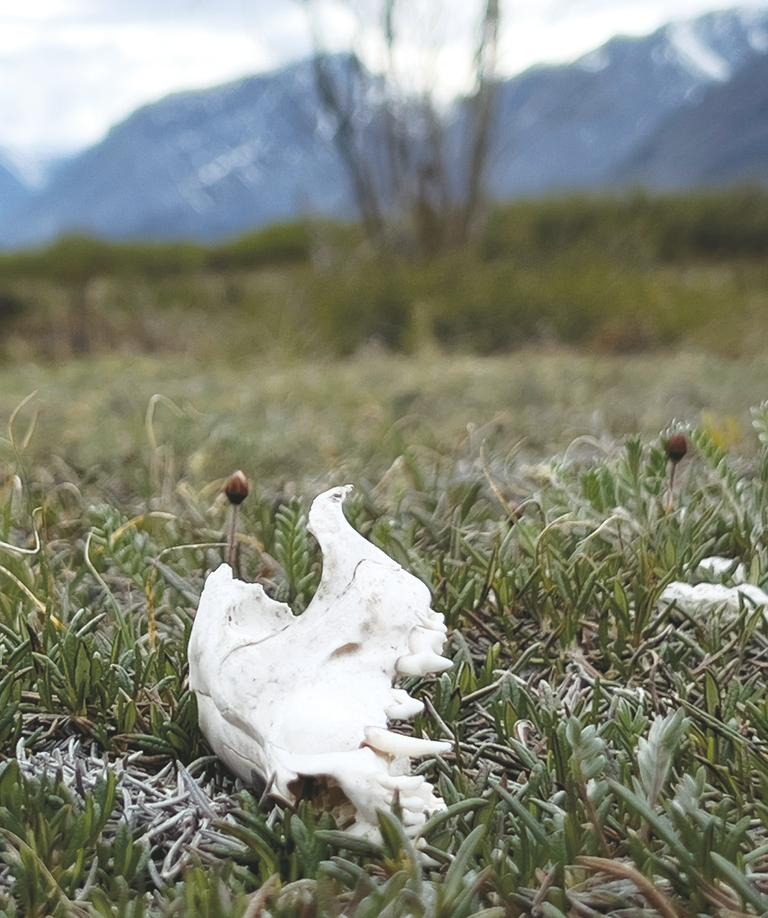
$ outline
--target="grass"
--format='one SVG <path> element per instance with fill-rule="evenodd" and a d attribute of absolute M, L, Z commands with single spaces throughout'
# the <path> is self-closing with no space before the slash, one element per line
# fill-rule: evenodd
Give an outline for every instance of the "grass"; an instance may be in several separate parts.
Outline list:
<path fill-rule="evenodd" d="M 555 343 L 615 354 L 688 347 L 726 356 L 759 357 L 765 337 L 768 311 L 768 192 L 757 188 L 672 196 L 619 195 L 518 202 L 496 208 L 471 245 L 426 259 L 415 258 L 406 234 L 395 251 L 376 252 L 356 226 L 312 222 L 277 226 L 219 245 L 114 243 L 72 237 L 41 251 L 0 254 L 0 359 L 56 359 L 115 351 L 193 353 L 202 359 L 282 353 L 305 357 L 318 353 L 348 357 L 374 341 L 396 352 L 414 354 L 428 344 L 458 352 L 499 355 L 527 346 Z"/>
<path fill-rule="evenodd" d="M 633 432 L 652 436 L 672 418 L 705 425 L 724 445 L 745 447 L 750 424 L 749 407 L 762 401 L 768 389 L 768 368 L 763 357 L 733 360 L 702 354 L 673 352 L 629 357 L 597 357 L 560 349 L 539 349 L 489 359 L 429 352 L 418 358 L 397 357 L 373 350 L 346 361 L 285 361 L 276 355 L 229 362 L 166 356 L 102 357 L 50 367 L 35 363 L 0 366 L 0 417 L 8 419 L 18 404 L 34 391 L 39 392 L 18 418 L 18 437 L 23 437 L 30 423 L 35 427 L 25 454 L 27 462 L 57 482 L 76 481 L 81 488 L 93 482 L 120 495 L 151 497 L 174 490 L 177 479 L 203 484 L 241 466 L 268 488 L 312 490 L 340 477 L 375 482 L 401 455 L 417 453 L 421 462 L 434 461 L 431 457 L 477 455 L 481 445 L 499 457 L 513 450 L 536 462 L 583 434 L 610 440 Z"/>
<path fill-rule="evenodd" d="M 659 606 L 658 597 L 670 579 L 690 579 L 700 559 L 716 552 L 745 562 L 751 583 L 768 581 L 768 413 L 747 411 L 766 389 L 764 366 L 689 355 L 598 361 L 565 353 L 532 352 L 493 360 L 426 358 L 418 364 L 378 355 L 343 364 L 195 368 L 183 361 L 115 361 L 3 370 L 0 413 L 9 426 L 0 451 L 0 915 L 390 916 L 493 916 L 765 914 L 768 909 L 768 622 L 761 609 L 702 616 Z M 186 679 L 185 646 L 203 577 L 221 559 L 226 510 L 218 484 L 236 463 L 247 469 L 255 487 L 244 507 L 240 560 L 246 580 L 260 576 L 267 556 L 279 596 L 302 608 L 319 576 L 319 552 L 304 528 L 308 500 L 321 484 L 343 476 L 359 486 L 348 515 L 357 528 L 429 583 L 449 625 L 453 670 L 409 686 L 430 704 L 414 729 L 453 741 L 453 752 L 425 765 L 449 806 L 423 833 L 435 866 L 424 870 L 392 814 L 381 814 L 382 845 L 361 845 L 338 833 L 328 813 L 305 801 L 293 813 L 234 783 L 205 747 Z M 691 450 L 678 471 L 673 507 L 668 506 L 669 469 L 659 432 L 675 414 L 690 423 Z M 14 411 L 33 385 L 41 393 Z"/>

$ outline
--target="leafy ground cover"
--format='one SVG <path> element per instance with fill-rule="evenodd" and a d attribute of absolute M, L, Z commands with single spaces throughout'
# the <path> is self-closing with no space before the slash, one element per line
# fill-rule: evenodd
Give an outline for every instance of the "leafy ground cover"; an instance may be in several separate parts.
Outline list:
<path fill-rule="evenodd" d="M 549 380 L 559 379 L 555 356 L 536 355 L 528 374 L 506 362 L 443 366 L 442 381 L 430 383 L 427 368 L 372 360 L 356 369 L 362 396 L 352 397 L 351 364 L 328 369 L 329 379 L 305 366 L 290 385 L 279 370 L 211 372 L 199 394 L 208 411 L 199 423 L 212 439 L 200 459 L 200 427 L 193 430 L 196 376 L 179 377 L 173 403 L 145 401 L 142 386 L 170 380 L 179 368 L 114 368 L 97 391 L 83 366 L 55 371 L 38 399 L 50 408 L 35 421 L 35 400 L 7 410 L 0 483 L 0 915 L 378 916 L 633 915 L 765 914 L 768 909 L 768 622 L 761 608 L 696 615 L 658 601 L 670 580 L 691 580 L 700 560 L 715 553 L 743 561 L 753 584 L 768 581 L 768 413 L 756 408 L 747 427 L 744 406 L 761 383 L 758 366 L 719 364 L 712 380 L 698 357 L 662 358 L 644 375 L 631 363 L 594 365 L 561 355 L 572 374 L 540 404 L 550 429 L 519 449 L 522 422 L 505 420 L 493 436 L 458 435 L 463 422 L 491 431 L 496 409 L 546 366 Z M 382 845 L 355 843 L 339 833 L 328 813 L 308 800 L 292 812 L 235 783 L 210 754 L 199 732 L 186 675 L 185 646 L 203 577 L 221 560 L 226 511 L 216 474 L 228 473 L 249 423 L 253 493 L 244 505 L 239 560 L 245 579 L 266 578 L 297 610 L 307 605 L 319 576 L 318 550 L 305 528 L 308 499 L 330 469 L 358 485 L 348 516 L 357 528 L 430 584 L 449 625 L 453 671 L 408 686 L 428 707 L 412 729 L 453 743 L 452 753 L 423 765 L 449 805 L 422 833 L 434 866 L 424 868 L 393 814 L 381 814 Z M 661 428 L 673 412 L 691 418 L 689 453 L 678 469 L 672 499 Z M 287 472 L 260 459 L 279 447 L 281 423 L 290 442 L 305 443 L 328 429 L 334 450 L 309 453 Z M 128 379 L 142 408 L 120 439 L 113 401 Z M 338 391 L 336 414 L 292 416 L 291 405 Z M 355 437 L 380 379 L 392 412 Z M 274 418 L 267 409 L 279 392 L 300 392 Z M 597 422 L 586 413 L 591 398 L 618 413 Z M 12 378 L 18 391 L 35 373 L 20 368 Z M 75 446 L 52 435 L 67 428 L 79 438 Z M 406 404 L 394 401 L 409 384 L 418 393 Z M 381 433 L 400 423 L 407 433 L 388 440 Z M 618 436 L 635 422 L 643 436 Z"/>

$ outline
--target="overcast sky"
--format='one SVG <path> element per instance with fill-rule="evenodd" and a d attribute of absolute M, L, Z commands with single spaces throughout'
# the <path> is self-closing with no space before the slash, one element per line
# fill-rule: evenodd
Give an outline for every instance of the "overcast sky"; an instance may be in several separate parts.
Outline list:
<path fill-rule="evenodd" d="M 202 87 L 272 67 L 303 55 L 308 51 L 307 22 L 301 0 L 0 0 L 0 147 L 33 158 L 73 150 L 98 140 L 110 126 L 140 105 L 178 89 Z M 641 34 L 672 18 L 682 18 L 729 5 L 723 0 L 506 0 L 502 68 L 510 74 L 538 61 L 563 61 L 580 55 L 618 32 Z M 441 66 L 448 82 L 461 83 L 468 28 L 457 11 L 471 7 L 474 0 L 408 0 L 408 9 L 421 8 L 423 20 L 432 24 L 443 18 Z M 353 0 L 323 0 L 326 6 L 321 25 L 331 44 L 343 43 L 353 27 L 345 8 Z M 767 6 L 768 0 L 752 0 L 743 6 Z"/>

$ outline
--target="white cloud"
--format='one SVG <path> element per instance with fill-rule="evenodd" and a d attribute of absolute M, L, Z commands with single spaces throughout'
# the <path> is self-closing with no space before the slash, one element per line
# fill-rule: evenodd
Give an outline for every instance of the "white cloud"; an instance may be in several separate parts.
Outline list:
<path fill-rule="evenodd" d="M 766 8 L 768 0 L 754 0 L 746 2 L 722 0 L 522 0 L 516 6 L 515 21 L 509 21 L 505 34 L 501 63 L 505 71 L 511 74 L 540 61 L 561 62 L 571 60 L 593 49 L 617 34 L 640 35 L 649 33 L 667 22 L 733 6 Z"/>
<path fill-rule="evenodd" d="M 0 17 L 0 147 L 35 156 L 78 148 L 99 139 L 110 126 L 140 105 L 176 90 L 205 86 L 269 68 L 306 54 L 310 46 L 307 22 L 300 0 L 1 0 Z M 537 61 L 565 61 L 584 53 L 618 32 L 641 34 L 672 18 L 680 18 L 728 3 L 715 0 L 507 0 L 501 67 L 511 74 Z M 446 93 L 461 89 L 467 77 L 472 4 L 455 0 L 408 0 L 411 39 L 403 51 L 403 68 L 419 83 L 436 76 Z M 361 37 L 376 54 L 369 22 L 350 17 L 349 3 L 361 6 L 376 0 L 323 0 L 321 25 L 331 47 L 340 47 L 352 34 Z M 425 56 L 423 48 L 431 47 L 435 53 Z M 751 4 L 765 7 L 768 0 Z"/>
<path fill-rule="evenodd" d="M 115 28 L 104 25 L 67 24 L 34 40 L 25 27 L 12 28 L 12 37 L 0 26 L 0 110 L 4 127 L 0 130 L 0 145 L 18 149 L 41 147 L 68 150 L 95 141 L 115 122 L 143 103 L 176 90 L 206 86 L 274 66 L 281 60 L 255 30 L 224 29 L 212 32 L 201 24 L 175 25 L 161 23 L 150 26 L 134 23 Z"/>

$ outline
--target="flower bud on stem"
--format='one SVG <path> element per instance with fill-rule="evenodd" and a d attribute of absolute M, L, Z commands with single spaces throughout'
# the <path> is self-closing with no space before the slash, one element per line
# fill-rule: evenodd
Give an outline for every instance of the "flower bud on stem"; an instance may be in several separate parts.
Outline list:
<path fill-rule="evenodd" d="M 227 543 L 227 562 L 235 572 L 237 561 L 237 527 L 240 505 L 247 498 L 250 489 L 248 479 L 242 471 L 237 470 L 228 478 L 223 490 L 231 507 L 230 525 Z"/>
<path fill-rule="evenodd" d="M 666 507 L 668 513 L 674 511 L 674 489 L 676 469 L 679 464 L 688 452 L 688 442 L 684 433 L 676 433 L 669 436 L 665 443 L 665 450 L 670 463 L 670 473 L 668 489 L 667 505 Z"/>

